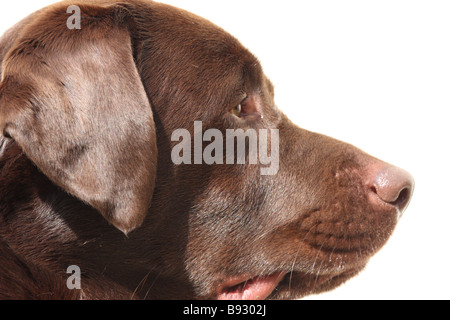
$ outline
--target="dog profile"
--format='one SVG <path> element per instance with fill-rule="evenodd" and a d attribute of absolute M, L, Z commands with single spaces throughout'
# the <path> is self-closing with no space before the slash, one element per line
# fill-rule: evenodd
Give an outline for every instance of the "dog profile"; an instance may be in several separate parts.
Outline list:
<path fill-rule="evenodd" d="M 414 181 L 409 173 L 375 158 L 348 144 L 300 128 L 290 121 L 274 103 L 274 86 L 265 75 L 257 58 L 228 33 L 207 20 L 175 7 L 148 0 L 76 0 L 60 2 L 33 13 L 4 34 L 0 41 L 1 82 L 0 87 L 0 278 L 0 299 L 295 299 L 333 289 L 360 272 L 371 258 L 388 240 L 413 193 Z M 217 145 L 219 135 L 227 136 L 231 129 L 235 135 L 230 140 L 243 142 L 240 163 L 238 142 L 227 150 L 227 141 Z M 81 272 L 79 287 L 68 286 L 69 266 L 77 266 Z M 79 26 L 69 27 L 70 7 L 80 9 Z M 250 144 L 252 137 L 259 142 L 257 155 L 251 163 Z M 276 154 L 270 166 L 276 169 L 264 174 L 269 162 L 256 161 Z M 205 161 L 206 149 L 214 144 L 213 161 Z M 180 144 L 182 134 L 191 151 Z M 174 154 L 186 161 L 173 161 Z"/>

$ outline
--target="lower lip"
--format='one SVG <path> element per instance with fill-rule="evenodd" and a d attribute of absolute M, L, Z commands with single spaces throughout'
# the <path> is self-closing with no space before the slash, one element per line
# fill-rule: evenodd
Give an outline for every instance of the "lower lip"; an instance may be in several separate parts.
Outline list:
<path fill-rule="evenodd" d="M 230 279 L 222 284 L 219 289 L 217 299 L 220 300 L 262 300 L 267 298 L 273 291 L 284 277 L 286 273 L 282 272 L 283 273 L 277 273 L 264 277 L 256 277 L 252 278 L 246 277 L 238 277 Z"/>

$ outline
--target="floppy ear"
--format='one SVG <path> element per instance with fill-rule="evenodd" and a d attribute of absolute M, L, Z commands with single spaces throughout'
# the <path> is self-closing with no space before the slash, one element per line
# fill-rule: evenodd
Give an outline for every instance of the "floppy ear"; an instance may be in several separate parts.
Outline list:
<path fill-rule="evenodd" d="M 0 87 L 0 130 L 19 144 L 25 153 L 46 176 L 63 189 L 97 209 L 109 222 L 125 233 L 134 229 L 142 223 L 149 208 L 155 184 L 157 156 L 156 135 L 151 107 L 133 57 L 133 46 L 130 34 L 132 22 L 126 9 L 118 5 L 105 7 L 81 5 L 81 29 L 69 29 L 67 20 L 70 16 L 62 4 L 43 11 L 25 27 L 4 60 L 2 80 Z"/>

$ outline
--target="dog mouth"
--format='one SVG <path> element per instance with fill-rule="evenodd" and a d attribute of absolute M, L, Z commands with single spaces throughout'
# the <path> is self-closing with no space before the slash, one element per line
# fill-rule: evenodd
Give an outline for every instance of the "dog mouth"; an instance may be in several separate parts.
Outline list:
<path fill-rule="evenodd" d="M 321 233 L 309 232 L 304 236 L 295 253 L 292 251 L 285 259 L 272 262 L 265 266 L 266 270 L 270 269 L 275 270 L 271 274 L 259 272 L 257 267 L 254 272 L 236 276 L 231 273 L 214 286 L 213 293 L 214 299 L 223 300 L 299 299 L 305 296 L 331 290 L 335 288 L 357 274 L 364 268 L 371 256 L 380 249 L 388 237 L 375 237 L 371 234 L 353 234 L 345 236 Z M 289 252 L 290 246 L 280 251 Z M 294 262 L 282 262 L 291 260 L 294 256 Z"/>
<path fill-rule="evenodd" d="M 259 276 L 253 277 L 245 276 L 235 277 L 225 281 L 219 287 L 217 294 L 217 300 L 264 300 L 271 294 L 282 280 L 286 274 L 286 272 L 279 272 L 266 276 Z"/>
<path fill-rule="evenodd" d="M 324 274 L 318 275 L 299 272 L 280 272 L 265 276 L 257 276 L 252 278 L 244 276 L 231 278 L 222 283 L 217 291 L 216 300 L 237 300 L 294 299 L 298 299 L 310 294 L 315 294 L 331 290 L 337 287 L 360 272 L 364 268 L 360 267 L 335 274 Z"/>
<path fill-rule="evenodd" d="M 306 269 L 294 268 L 288 271 L 280 271 L 267 275 L 251 275 L 233 276 L 223 281 L 218 285 L 215 296 L 216 300 L 254 300 L 277 299 L 298 299 L 310 294 L 315 294 L 334 289 L 357 274 L 364 268 L 368 261 L 370 255 L 365 256 L 359 251 L 356 253 L 352 251 L 343 253 L 332 253 L 320 250 L 315 253 L 315 266 Z"/>

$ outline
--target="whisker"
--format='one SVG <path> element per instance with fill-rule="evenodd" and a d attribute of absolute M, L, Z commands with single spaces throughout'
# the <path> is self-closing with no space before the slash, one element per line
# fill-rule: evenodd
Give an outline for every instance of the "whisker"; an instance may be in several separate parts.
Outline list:
<path fill-rule="evenodd" d="M 320 247 L 317 251 L 317 253 L 313 264 L 311 270 L 310 279 L 309 277 L 308 287 L 311 283 L 311 280 L 313 275 L 315 274 L 314 269 L 315 266 L 319 255 L 322 249 L 325 242 L 329 240 L 329 237 L 322 242 L 322 243 Z M 319 270 L 320 272 L 320 269 Z"/>
<path fill-rule="evenodd" d="M 147 291 L 143 299 L 144 300 L 146 299 L 150 291 L 156 282 L 158 278 L 159 278 L 162 273 L 162 269 L 155 278 Z"/>
<path fill-rule="evenodd" d="M 132 294 L 131 299 L 134 299 L 134 297 L 139 289 L 143 287 L 147 280 L 149 276 L 152 271 L 151 269 L 142 279 L 136 287 Z"/>
<path fill-rule="evenodd" d="M 315 289 L 317 284 L 318 278 L 320 274 L 321 269 L 325 260 L 322 260 L 321 264 L 320 265 L 318 270 L 317 270 L 315 279 L 314 284 L 314 291 Z M 324 241 L 320 249 L 323 247 L 324 243 L 331 239 L 332 236 L 331 235 L 327 238 L 329 239 L 324 240 Z M 336 246 L 337 245 L 335 245 L 332 252 L 333 252 Z M 331 254 L 330 257 L 331 259 Z"/>
<path fill-rule="evenodd" d="M 294 258 L 294 260 L 291 266 L 289 282 L 289 285 L 288 290 L 290 294 L 291 289 L 291 285 L 293 273 L 294 268 L 298 254 L 300 250 L 301 244 L 302 244 L 301 242 L 298 246 L 298 248 L 296 254 Z"/>

